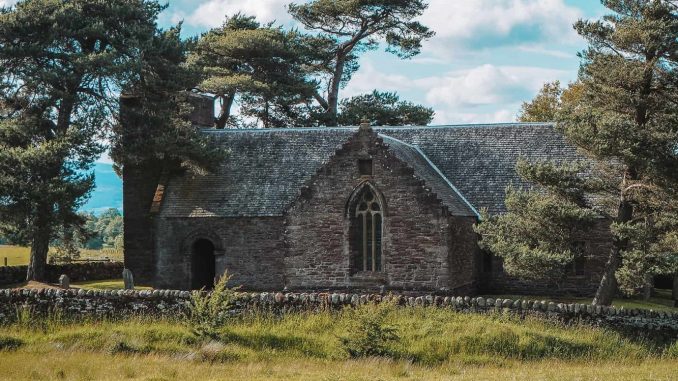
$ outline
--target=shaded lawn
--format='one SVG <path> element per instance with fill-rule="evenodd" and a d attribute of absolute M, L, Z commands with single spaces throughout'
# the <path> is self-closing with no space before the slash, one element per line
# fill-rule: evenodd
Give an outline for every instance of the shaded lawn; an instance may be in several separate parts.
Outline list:
<path fill-rule="evenodd" d="M 112 289 L 110 290 L 124 289 L 124 283 L 122 279 L 112 279 L 110 280 L 98 280 L 94 281 L 72 282 L 71 284 L 71 288 L 96 289 L 94 290 Z M 4 286 L 0 288 L 25 288 L 30 289 L 53 288 L 60 288 L 58 284 L 44 283 L 32 281 L 30 282 L 25 282 Z M 135 285 L 135 290 L 151 290 L 153 287 L 140 285 Z"/>

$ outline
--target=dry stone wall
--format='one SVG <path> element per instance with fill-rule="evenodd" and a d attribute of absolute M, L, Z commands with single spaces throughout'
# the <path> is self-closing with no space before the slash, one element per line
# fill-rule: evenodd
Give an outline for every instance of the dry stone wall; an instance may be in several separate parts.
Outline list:
<path fill-rule="evenodd" d="M 462 297 L 448 297 L 428 295 L 422 296 L 334 293 L 240 293 L 235 303 L 235 310 L 258 309 L 286 312 L 305 310 L 340 309 L 344 307 L 390 300 L 404 307 L 424 306 L 451 309 L 466 313 L 492 313 L 505 312 L 523 316 L 536 316 L 565 322 L 580 321 L 615 328 L 661 335 L 665 339 L 678 339 L 678 313 L 577 304 L 567 304 L 544 301 Z M 12 321 L 19 309 L 28 308 L 40 315 L 57 309 L 69 316 L 84 317 L 128 317 L 136 315 L 177 317 L 188 311 L 192 295 L 189 291 L 167 290 L 93 290 L 73 289 L 69 290 L 49 289 L 33 290 L 23 289 L 0 289 L 0 322 Z"/>

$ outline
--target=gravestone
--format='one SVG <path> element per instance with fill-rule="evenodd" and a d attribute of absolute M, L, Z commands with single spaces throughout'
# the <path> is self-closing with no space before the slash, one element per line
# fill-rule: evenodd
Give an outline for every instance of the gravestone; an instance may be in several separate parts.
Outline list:
<path fill-rule="evenodd" d="M 124 289 L 127 290 L 133 290 L 134 288 L 133 274 L 132 273 L 130 269 L 125 268 L 123 271 L 122 275 L 124 284 Z"/>
<path fill-rule="evenodd" d="M 59 285 L 61 288 L 68 289 L 70 288 L 70 281 L 69 277 L 65 274 L 62 274 L 59 278 Z"/>

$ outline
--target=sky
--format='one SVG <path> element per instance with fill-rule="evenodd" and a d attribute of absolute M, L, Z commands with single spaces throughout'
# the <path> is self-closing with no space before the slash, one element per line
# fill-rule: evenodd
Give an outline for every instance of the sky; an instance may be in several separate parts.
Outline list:
<path fill-rule="evenodd" d="M 522 102 L 531 100 L 545 82 L 556 80 L 567 83 L 575 79 L 579 65 L 577 53 L 586 46 L 571 26 L 579 19 L 599 18 L 607 12 L 598 0 L 428 0 L 429 8 L 419 20 L 436 32 L 436 36 L 424 43 L 421 54 L 409 60 L 402 60 L 382 50 L 364 54 L 360 60 L 361 67 L 347 87 L 340 92 L 340 97 L 347 97 L 370 92 L 375 89 L 399 92 L 401 98 L 433 108 L 436 114 L 433 124 L 493 123 L 515 121 Z M 161 25 L 166 26 L 183 21 L 185 35 L 195 35 L 220 25 L 227 16 L 239 12 L 256 16 L 261 21 L 274 21 L 286 27 L 297 26 L 284 9 L 293 0 L 171 0 L 169 8 L 161 15 Z"/>

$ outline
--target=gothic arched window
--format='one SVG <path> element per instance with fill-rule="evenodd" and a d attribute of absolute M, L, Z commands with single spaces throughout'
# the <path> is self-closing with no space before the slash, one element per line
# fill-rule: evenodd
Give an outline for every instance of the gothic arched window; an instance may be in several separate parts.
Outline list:
<path fill-rule="evenodd" d="M 373 271 L 375 272 L 382 271 L 382 243 L 383 209 L 375 193 L 368 185 L 361 192 L 356 199 L 355 210 L 353 217 L 353 232 L 354 271 Z"/>

